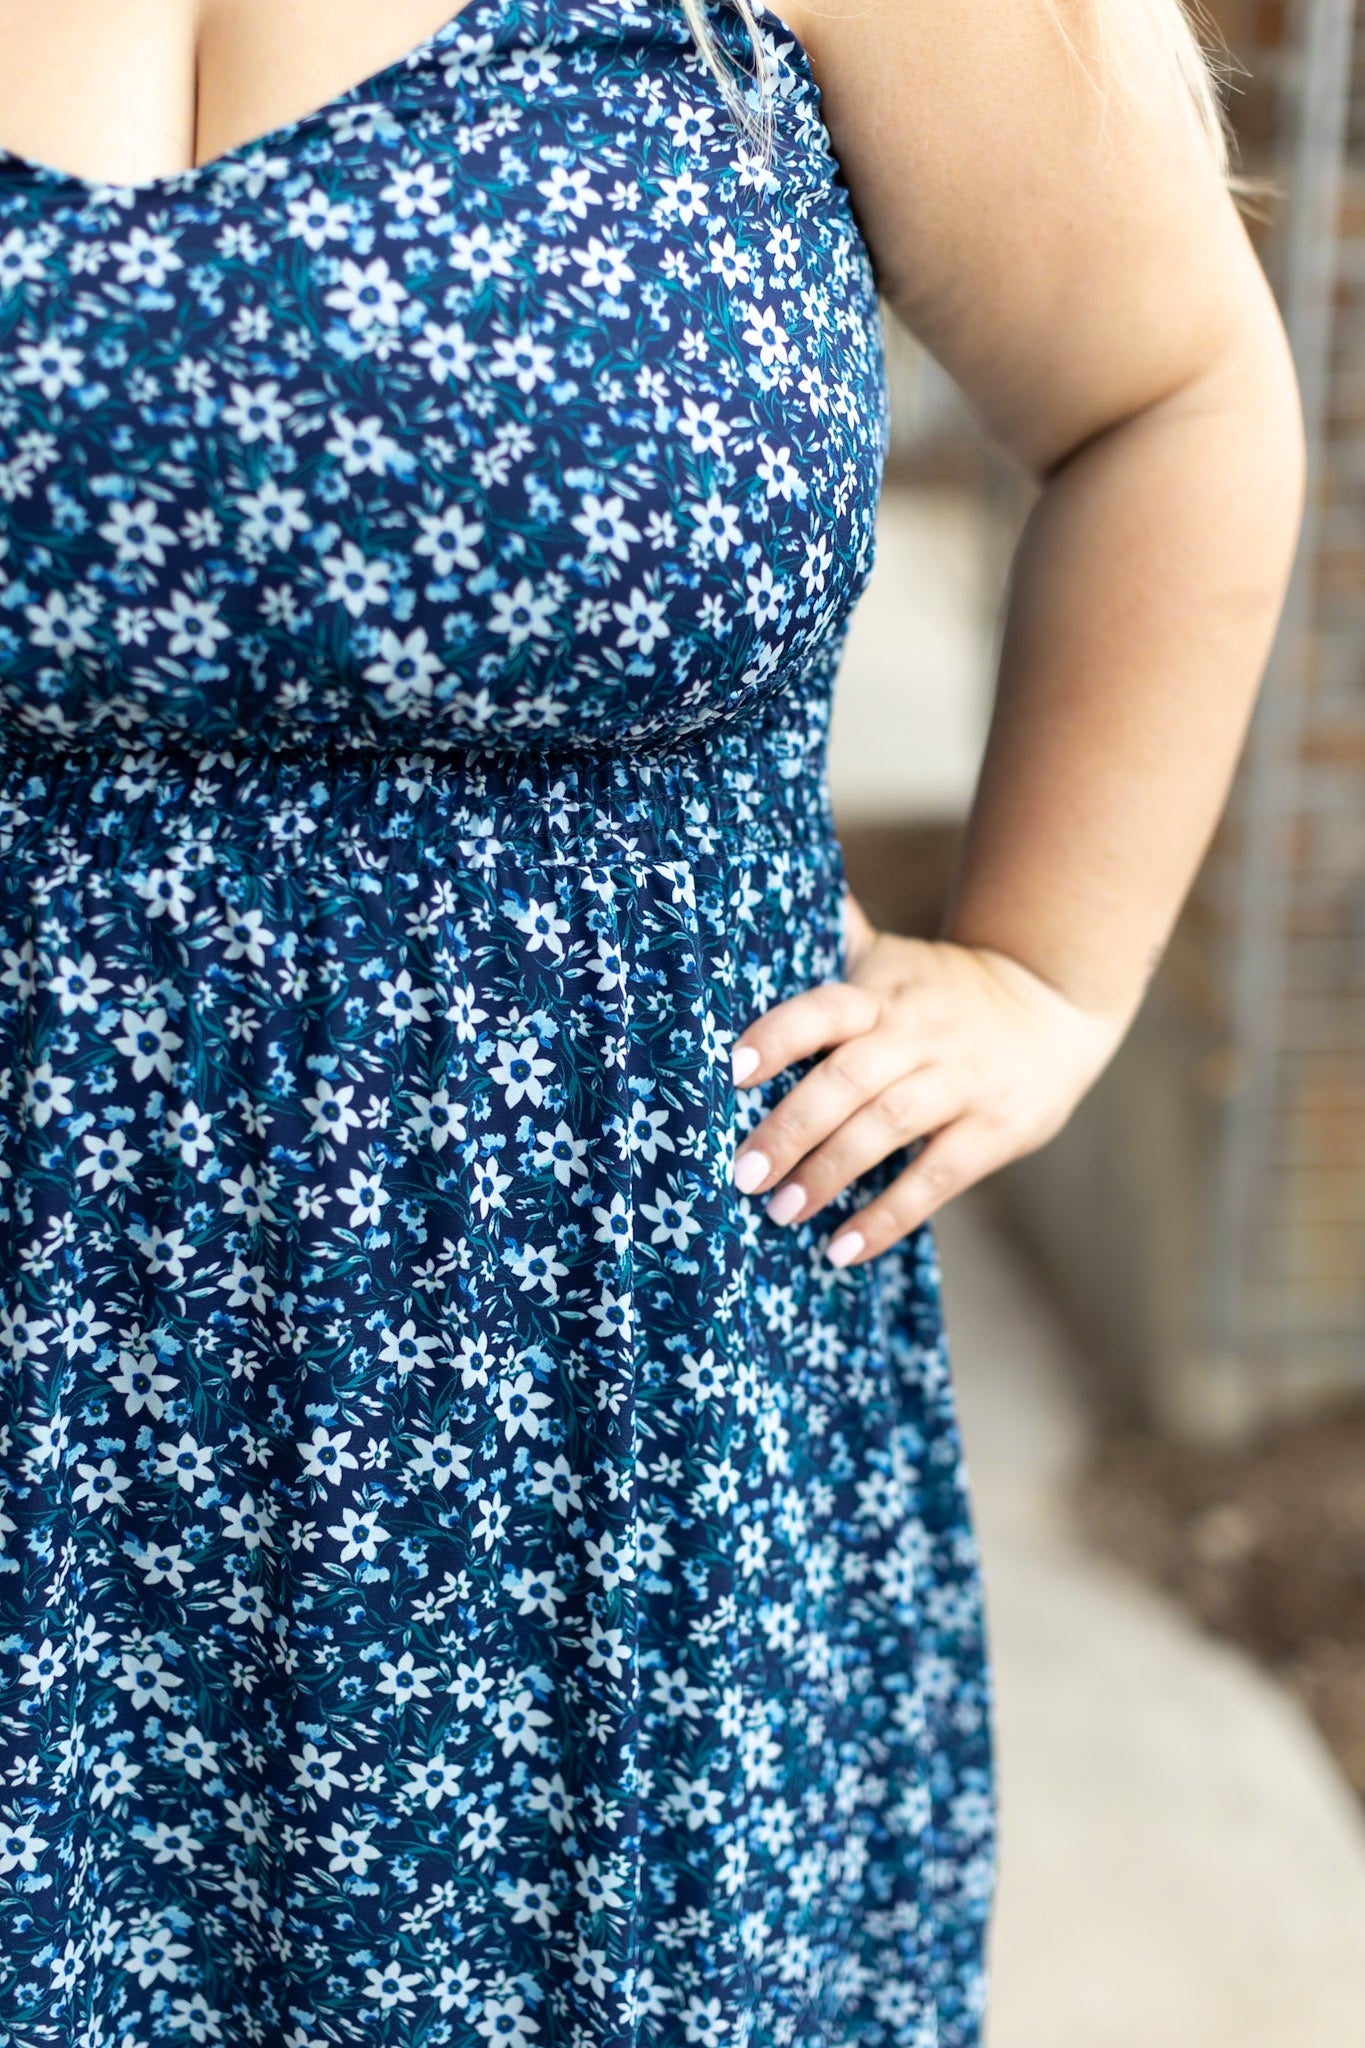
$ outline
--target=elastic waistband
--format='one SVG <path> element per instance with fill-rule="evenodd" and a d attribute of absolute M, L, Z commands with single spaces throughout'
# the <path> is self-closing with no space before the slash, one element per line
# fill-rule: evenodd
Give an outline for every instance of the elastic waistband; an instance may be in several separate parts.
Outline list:
<path fill-rule="evenodd" d="M 512 747 L 441 741 L 385 745 L 333 735 L 301 743 L 207 746 L 102 736 L 73 743 L 0 730 L 0 848 L 8 859 L 28 848 L 48 860 L 65 846 L 105 859 L 154 844 L 204 854 L 218 844 L 268 856 L 273 864 L 337 857 L 375 865 L 428 848 L 438 857 L 476 856 L 493 842 L 546 861 L 605 857 L 619 863 L 779 850 L 832 833 L 825 768 L 825 723 L 816 706 L 779 701 L 764 712 L 722 732 L 696 733 L 642 752 L 608 742 Z"/>

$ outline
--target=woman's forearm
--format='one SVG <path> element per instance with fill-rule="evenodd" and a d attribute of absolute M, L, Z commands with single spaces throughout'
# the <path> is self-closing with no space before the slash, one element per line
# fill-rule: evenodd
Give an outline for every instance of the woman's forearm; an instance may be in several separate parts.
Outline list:
<path fill-rule="evenodd" d="M 1054 469 L 1029 513 L 1012 564 L 993 719 L 941 937 L 1010 954 L 1082 1007 L 1128 1020 L 1137 1009 L 1224 807 L 1286 590 L 1302 512 L 1303 442 L 1297 391 L 1279 320 L 1269 319 L 1254 340 L 1176 394 L 1096 436 Z"/>

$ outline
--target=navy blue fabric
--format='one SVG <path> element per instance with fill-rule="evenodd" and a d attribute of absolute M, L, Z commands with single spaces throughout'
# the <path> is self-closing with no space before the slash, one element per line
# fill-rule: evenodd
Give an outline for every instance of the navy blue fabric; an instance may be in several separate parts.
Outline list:
<path fill-rule="evenodd" d="M 875 285 L 801 47 L 765 13 L 778 90 L 772 163 L 753 155 L 674 7 L 603 0 L 476 0 L 420 47 L 306 117 L 185 174 L 120 188 L 0 151 L 0 2043 L 119 2048 L 155 2043 L 967 2048 L 978 2040 L 994 1848 L 988 1685 L 978 1572 L 930 1228 L 844 1272 L 823 1255 L 839 1221 L 906 1162 L 896 1154 L 808 1222 L 780 1230 L 729 1179 L 736 1143 L 803 1071 L 736 1094 L 728 1048 L 758 1011 L 843 969 L 842 864 L 825 781 L 829 705 L 850 610 L 870 571 L 887 407 Z M 743 63 L 743 25 L 718 4 L 716 32 Z"/>

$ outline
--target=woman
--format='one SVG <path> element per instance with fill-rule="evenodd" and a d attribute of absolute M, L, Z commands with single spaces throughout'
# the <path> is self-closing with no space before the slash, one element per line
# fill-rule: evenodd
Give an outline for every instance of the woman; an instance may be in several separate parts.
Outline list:
<path fill-rule="evenodd" d="M 1123 1038 L 1224 799 L 1285 586 L 1301 501 L 1302 437 L 1285 340 L 1225 182 L 1207 77 L 1168 0 L 1144 13 L 1006 0 L 977 17 L 873 0 L 840 17 L 614 0 L 340 0 L 54 0 L 0 4 L 0 715 L 4 1424 L 0 2024 L 13 2044 L 271 2043 L 868 2044 L 955 2048 L 979 2039 L 995 1819 L 979 1582 L 946 1364 L 930 1214 L 955 1192 L 1055 1133 Z M 848 614 L 868 574 L 886 427 L 877 286 L 956 376 L 989 431 L 1042 486 L 1014 564 L 996 715 L 949 921 L 934 945 L 873 931 L 845 893 L 823 772 L 829 702 Z"/>

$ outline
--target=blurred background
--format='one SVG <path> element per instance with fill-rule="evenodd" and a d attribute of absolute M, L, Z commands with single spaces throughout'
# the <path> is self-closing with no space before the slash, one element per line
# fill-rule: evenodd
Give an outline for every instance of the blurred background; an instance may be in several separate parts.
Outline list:
<path fill-rule="evenodd" d="M 1309 506 L 1289 600 L 1227 814 L 1130 1037 L 1063 1134 L 938 1213 L 945 1307 L 981 1532 L 996 1665 L 1003 1835 L 990 2048 L 1346 2048 L 1365 2043 L 1365 30 L 1349 0 L 1222 0 L 1212 13 L 1240 72 L 1229 95 L 1243 172 L 1277 181 L 1247 224 L 1279 298 L 1298 366 L 1310 444 Z M 855 616 L 835 709 L 830 772 L 850 882 L 876 924 L 934 937 L 986 733 L 1009 561 L 1033 488 L 986 446 L 951 381 L 886 316 L 895 430 L 874 575 Z"/>

